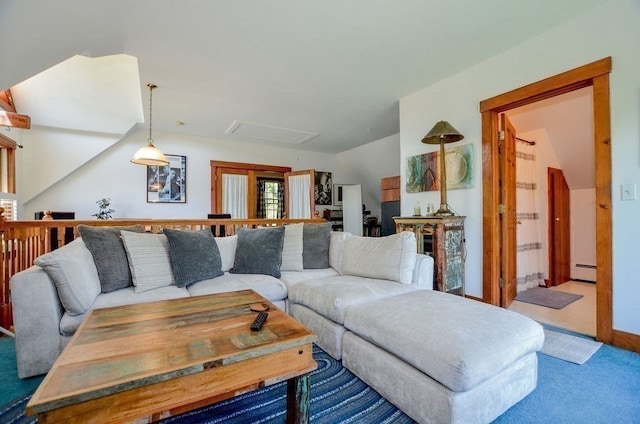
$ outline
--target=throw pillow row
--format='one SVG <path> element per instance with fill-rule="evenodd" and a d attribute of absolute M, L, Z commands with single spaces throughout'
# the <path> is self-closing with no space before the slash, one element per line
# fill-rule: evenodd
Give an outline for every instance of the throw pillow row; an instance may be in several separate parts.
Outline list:
<path fill-rule="evenodd" d="M 103 227 L 79 226 L 78 230 L 94 260 L 100 282 L 102 292 L 108 292 L 134 285 L 137 292 L 149 290 L 174 284 L 184 287 L 201 280 L 217 277 L 225 272 L 271 275 L 279 279 L 281 270 L 300 271 L 306 268 L 329 268 L 329 248 L 331 233 L 331 224 L 301 224 L 252 229 L 239 228 L 237 236 L 215 238 L 209 230 L 193 231 L 184 231 L 165 229 L 162 234 L 146 234 L 142 226 L 120 227 Z M 224 249 L 224 255 L 220 255 L 220 248 Z"/>

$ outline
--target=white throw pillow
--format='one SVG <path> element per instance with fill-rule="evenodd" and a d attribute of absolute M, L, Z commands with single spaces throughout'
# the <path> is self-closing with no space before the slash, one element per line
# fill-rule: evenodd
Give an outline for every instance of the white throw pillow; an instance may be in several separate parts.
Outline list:
<path fill-rule="evenodd" d="M 282 253 L 282 258 L 281 271 L 303 271 L 303 223 L 285 225 L 284 243 Z"/>
<path fill-rule="evenodd" d="M 347 232 L 332 231 L 330 237 L 329 258 L 329 262 L 330 266 L 340 274 L 342 274 L 342 265 L 343 259 L 344 241 L 352 234 Z"/>
<path fill-rule="evenodd" d="M 405 284 L 411 284 L 417 251 L 415 233 L 407 231 L 401 233 L 379 238 L 371 237 L 350 236 L 344 241 L 342 270 L 342 274 L 390 280 Z"/>
<path fill-rule="evenodd" d="M 216 242 L 220 253 L 222 265 L 222 271 L 227 272 L 234 267 L 235 254 L 237 245 L 237 235 L 232 236 L 220 237 L 215 237 Z"/>
<path fill-rule="evenodd" d="M 80 237 L 64 246 L 35 259 L 35 265 L 42 267 L 55 284 L 61 302 L 68 314 L 72 316 L 82 315 L 87 311 L 101 291 L 100 282 L 93 257 Z"/>
<path fill-rule="evenodd" d="M 126 251 L 135 291 L 137 293 L 146 291 L 175 284 L 174 276 L 169 255 L 169 248 L 167 239 L 164 234 L 156 234 L 136 233 L 128 231 L 121 231 L 121 237 Z"/>

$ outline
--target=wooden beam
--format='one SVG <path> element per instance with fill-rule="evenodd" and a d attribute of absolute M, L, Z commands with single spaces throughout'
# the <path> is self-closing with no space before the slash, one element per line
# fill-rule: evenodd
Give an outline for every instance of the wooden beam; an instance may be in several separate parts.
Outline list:
<path fill-rule="evenodd" d="M 0 93 L 0 108 L 1 108 L 8 112 L 17 112 L 10 89 L 8 89 L 1 92 Z"/>
<path fill-rule="evenodd" d="M 27 115 L 23 115 L 11 112 L 6 112 L 0 111 L 0 126 L 21 128 L 24 129 L 30 129 L 30 117 Z"/>

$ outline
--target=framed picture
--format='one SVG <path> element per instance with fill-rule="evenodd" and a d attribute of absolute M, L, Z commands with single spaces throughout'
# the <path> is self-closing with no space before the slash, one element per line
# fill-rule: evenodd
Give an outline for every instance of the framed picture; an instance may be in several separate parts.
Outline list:
<path fill-rule="evenodd" d="M 335 184 L 333 186 L 333 205 L 336 206 L 342 206 L 342 191 L 343 185 Z"/>
<path fill-rule="evenodd" d="M 331 172 L 315 171 L 315 205 L 331 205 L 332 199 L 332 179 Z"/>
<path fill-rule="evenodd" d="M 147 166 L 147 203 L 186 203 L 186 156 L 174 155 L 166 154 L 169 164 L 164 166 L 157 166 L 153 165 Z"/>

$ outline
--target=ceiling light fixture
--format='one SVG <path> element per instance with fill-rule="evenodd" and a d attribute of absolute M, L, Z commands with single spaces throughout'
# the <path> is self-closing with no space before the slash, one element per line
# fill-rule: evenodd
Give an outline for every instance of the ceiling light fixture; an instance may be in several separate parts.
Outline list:
<path fill-rule="evenodd" d="M 152 83 L 148 83 L 147 85 L 150 91 L 149 104 L 149 137 L 147 146 L 138 149 L 131 160 L 131 163 L 143 165 L 154 165 L 161 166 L 168 165 L 169 162 L 163 152 L 154 146 L 152 135 L 152 93 L 153 89 L 158 87 Z"/>

